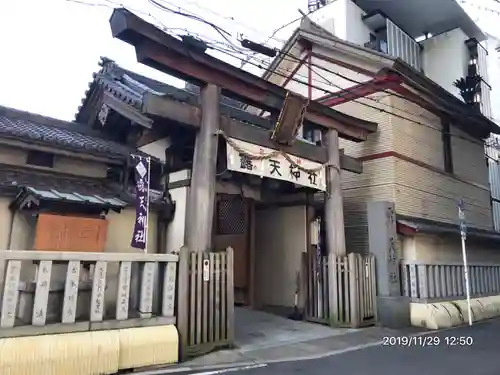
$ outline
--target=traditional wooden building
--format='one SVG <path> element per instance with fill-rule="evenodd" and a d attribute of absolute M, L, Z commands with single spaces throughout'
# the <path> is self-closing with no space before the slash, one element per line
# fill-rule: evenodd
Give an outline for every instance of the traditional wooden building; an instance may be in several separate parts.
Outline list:
<path fill-rule="evenodd" d="M 129 239 L 121 235 L 133 224 L 135 215 L 130 205 L 133 201 L 132 175 L 127 168 L 127 159 L 137 151 L 125 144 L 112 140 L 99 130 L 94 130 L 82 124 L 61 121 L 1 106 L 0 112 L 1 170 L 1 210 L 4 224 L 0 238 L 1 248 L 12 250 L 51 249 L 57 251 L 65 250 L 122 252 L 131 251 Z M 56 237 L 44 236 L 47 227 L 36 221 L 38 216 L 45 213 L 49 214 L 95 218 L 99 232 L 98 238 L 89 234 L 88 239 L 72 232 L 67 238 L 68 243 L 56 242 Z M 151 252 L 162 252 L 156 236 L 158 218 L 166 216 L 162 212 L 170 205 L 164 198 L 159 175 L 156 188 L 152 193 Z M 155 162 L 161 171 L 161 160 L 154 158 Z M 85 224 L 76 220 L 72 228 Z"/>

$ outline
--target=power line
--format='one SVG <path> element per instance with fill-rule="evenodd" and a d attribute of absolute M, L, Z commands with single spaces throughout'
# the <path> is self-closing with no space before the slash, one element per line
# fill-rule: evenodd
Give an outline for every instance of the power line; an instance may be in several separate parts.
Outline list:
<path fill-rule="evenodd" d="M 448 133 L 429 125 L 385 110 L 353 99 L 354 102 L 378 111 L 383 112 L 388 114 L 419 125 L 427 127 L 435 131 L 450 135 L 476 144 L 485 145 L 482 143 L 476 142 L 456 134 Z M 200 21 L 208 24 L 218 30 L 220 35 L 224 35 L 218 26 L 210 22 L 195 14 L 189 14 L 173 10 L 160 5 L 160 9 Z M 290 77 L 275 71 L 274 73 L 286 79 L 292 80 L 303 85 L 310 86 L 327 94 L 334 95 L 338 94 L 320 87 L 311 85 L 307 82 L 301 81 L 294 77 Z M 386 105 L 392 108 L 416 117 L 420 117 L 426 120 L 430 120 L 422 116 L 385 103 L 381 103 L 373 98 L 365 97 L 365 98 L 376 102 L 379 104 Z M 342 78 L 358 84 L 362 83 L 321 66 L 315 65 L 314 66 L 336 75 Z M 211 48 L 237 59 L 244 61 L 241 57 L 235 55 L 227 50 L 217 47 L 211 45 Z M 97 6 L 95 3 L 87 3 L 76 0 L 65 0 L 85 5 Z M 407 98 L 385 90 L 381 90 L 391 95 L 402 98 L 404 100 L 411 101 Z M 246 61 L 246 62 L 259 68 L 264 69 L 261 65 Z M 114 3 L 108 0 L 109 3 L 127 8 L 121 4 Z M 327 80 L 331 86 L 336 86 L 342 89 L 341 87 L 334 84 L 331 81 Z M 301 60 L 292 55 L 290 55 L 296 62 Z M 231 49 L 235 46 L 228 40 Z M 150 0 L 148 1 L 156 3 L 156 0 Z M 235 51 L 242 54 L 241 51 Z M 349 89 L 343 89 L 347 91 Z"/>
<path fill-rule="evenodd" d="M 355 102 L 357 103 L 379 111 L 419 125 L 424 126 L 438 132 L 470 142 L 479 145 L 484 146 L 484 143 L 473 141 L 467 138 L 460 135 L 438 129 L 428 124 L 423 123 L 413 119 L 408 118 L 404 116 L 391 112 L 385 110 L 362 102 Z M 312 87 L 325 93 L 335 95 L 335 93 L 320 87 L 312 86 Z M 301 84 L 308 85 L 308 83 L 297 79 L 292 77 L 291 80 Z M 231 57 L 241 59 L 241 58 L 230 54 L 229 52 L 223 50 L 219 50 L 222 52 L 231 55 Z M 288 76 L 278 73 L 276 74 L 285 78 L 289 78 Z M 393 108 L 405 112 L 407 112 L 397 107 L 391 106 Z M 411 116 L 420 117 L 418 115 L 408 112 Z M 259 65 L 249 62 L 251 64 L 261 68 Z M 217 50 L 217 47 L 211 47 Z M 409 100 L 407 99 L 403 97 L 404 100 Z"/>

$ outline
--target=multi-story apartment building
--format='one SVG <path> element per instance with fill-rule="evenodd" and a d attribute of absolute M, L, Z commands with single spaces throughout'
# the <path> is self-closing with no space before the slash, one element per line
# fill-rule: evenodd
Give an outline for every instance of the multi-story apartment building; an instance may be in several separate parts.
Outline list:
<path fill-rule="evenodd" d="M 490 97 L 491 86 L 488 71 L 488 53 L 483 44 L 487 37 L 455 0 L 443 1 L 421 0 L 394 1 L 372 0 L 327 0 L 322 2 L 310 0 L 310 9 L 319 8 L 310 15 L 310 19 L 339 38 L 401 59 L 417 70 L 422 72 L 428 77 L 457 97 L 462 98 L 461 92 L 453 83 L 462 78 L 467 82 L 474 82 L 473 77 L 481 77 L 480 83 L 470 99 L 480 107 L 483 114 L 488 118 L 492 117 Z"/>
<path fill-rule="evenodd" d="M 496 250 L 500 242 L 500 234 L 495 230 L 487 163 L 485 159 L 484 142 L 492 133 L 500 133 L 500 128 L 492 121 L 491 89 L 485 40 L 486 36 L 456 1 L 407 0 L 402 1 L 351 0 L 309 1 L 312 12 L 288 40 L 265 74 L 266 79 L 350 115 L 378 123 L 378 131 L 361 144 L 342 140 L 341 145 L 346 153 L 363 161 L 363 173 L 356 175 L 346 172 L 341 173 L 346 247 L 349 252 L 373 252 L 386 255 L 377 256 L 379 297 L 393 297 L 399 295 L 399 276 L 404 294 L 412 298 L 411 316 L 416 325 L 429 324 L 438 315 L 450 320 L 449 309 L 456 311 L 456 307 L 437 308 L 428 304 L 443 298 L 461 299 L 466 295 L 460 265 L 462 260 L 461 233 L 459 224 L 458 205 L 462 200 L 467 226 L 467 250 L 472 272 L 472 293 L 474 297 L 500 293 L 500 253 Z M 389 232 L 383 230 L 371 235 L 373 216 L 368 213 L 376 202 L 382 202 L 395 211 L 394 227 L 386 242 L 380 239 Z M 315 142 L 322 141 L 319 133 L 305 126 L 302 137 Z M 407 272 L 400 273 L 397 266 L 400 260 Z M 377 225 L 388 220 L 386 216 L 379 216 Z M 460 317 L 468 313 L 462 309 Z"/>

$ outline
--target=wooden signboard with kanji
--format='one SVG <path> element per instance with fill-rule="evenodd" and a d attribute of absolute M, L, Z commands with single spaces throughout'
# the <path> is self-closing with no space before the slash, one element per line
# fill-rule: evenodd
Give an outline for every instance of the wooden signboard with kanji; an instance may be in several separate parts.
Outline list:
<path fill-rule="evenodd" d="M 40 214 L 37 221 L 36 232 L 34 244 L 34 250 L 45 251 L 63 251 L 86 252 L 104 252 L 108 226 L 108 221 L 103 219 L 66 216 L 47 214 Z"/>

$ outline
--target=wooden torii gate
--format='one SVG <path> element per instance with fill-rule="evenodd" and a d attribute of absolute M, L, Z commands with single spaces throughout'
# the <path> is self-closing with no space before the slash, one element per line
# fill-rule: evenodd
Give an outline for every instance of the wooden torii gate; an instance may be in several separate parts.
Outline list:
<path fill-rule="evenodd" d="M 128 11 L 124 9 L 118 9 L 113 12 L 110 23 L 113 36 L 134 46 L 138 61 L 161 71 L 201 86 L 201 118 L 196 139 L 188 206 L 186 244 L 190 252 L 205 252 L 210 249 L 213 223 L 216 177 L 217 145 L 217 134 L 221 120 L 220 105 L 221 92 L 227 96 L 272 113 L 282 113 L 282 118 L 287 118 L 284 108 L 289 91 L 281 87 L 215 58 L 167 34 Z M 324 145 L 314 147 L 325 155 L 328 167 L 326 172 L 328 191 L 325 200 L 327 247 L 328 253 L 345 255 L 344 222 L 340 181 L 340 171 L 343 159 L 360 166 L 358 161 L 341 154 L 339 147 L 339 137 L 356 142 L 365 141 L 370 133 L 376 132 L 377 124 L 346 115 L 315 101 L 308 101 L 303 118 L 304 123 L 323 130 Z M 188 290 L 182 288 L 183 283 L 188 284 L 187 274 L 181 273 L 183 265 L 180 265 L 179 284 L 179 299 L 178 326 L 182 345 L 186 344 L 188 325 Z M 275 129 L 275 139 L 288 132 L 287 138 L 290 142 L 290 134 L 294 134 L 296 129 L 285 126 L 281 129 Z M 282 145 L 281 148 L 287 152 L 295 145 Z M 157 109 L 148 108 L 161 113 L 161 102 L 157 102 Z"/>

